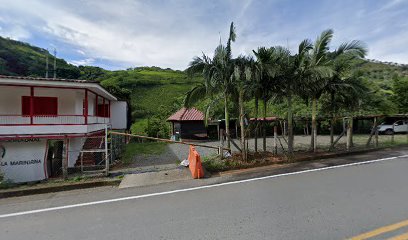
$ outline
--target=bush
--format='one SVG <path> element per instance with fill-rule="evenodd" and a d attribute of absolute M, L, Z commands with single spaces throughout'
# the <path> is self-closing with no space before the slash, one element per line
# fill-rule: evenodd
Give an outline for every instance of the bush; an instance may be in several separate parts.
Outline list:
<path fill-rule="evenodd" d="M 14 186 L 16 184 L 14 184 L 9 180 L 5 180 L 4 177 L 3 173 L 0 172 L 0 189 L 6 189 Z"/>
<path fill-rule="evenodd" d="M 239 164 L 235 162 L 231 161 L 228 160 L 230 159 L 222 159 L 222 161 L 218 155 L 209 155 L 211 156 L 204 157 L 202 160 L 202 164 L 205 169 L 210 172 L 218 172 L 227 170 L 232 169 L 238 166 Z"/>

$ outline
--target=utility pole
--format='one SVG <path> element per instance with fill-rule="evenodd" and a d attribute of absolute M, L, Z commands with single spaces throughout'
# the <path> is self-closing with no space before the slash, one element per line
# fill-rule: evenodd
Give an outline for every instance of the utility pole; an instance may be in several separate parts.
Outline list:
<path fill-rule="evenodd" d="M 53 77 L 55 80 L 56 76 L 56 72 L 57 68 L 56 63 L 56 56 L 57 52 L 55 48 L 54 49 L 54 72 Z"/>
<path fill-rule="evenodd" d="M 45 78 L 48 78 L 49 67 L 48 64 L 48 50 L 47 48 L 46 55 L 46 69 Z"/>

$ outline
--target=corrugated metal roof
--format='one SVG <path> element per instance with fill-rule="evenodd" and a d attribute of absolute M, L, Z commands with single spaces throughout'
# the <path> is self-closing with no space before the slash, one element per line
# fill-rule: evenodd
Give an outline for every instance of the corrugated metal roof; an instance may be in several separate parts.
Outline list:
<path fill-rule="evenodd" d="M 172 115 L 166 120 L 171 121 L 202 121 L 204 120 L 204 116 L 203 112 L 200 111 L 195 108 L 191 108 L 189 109 L 182 107 L 184 108 L 182 108 Z"/>

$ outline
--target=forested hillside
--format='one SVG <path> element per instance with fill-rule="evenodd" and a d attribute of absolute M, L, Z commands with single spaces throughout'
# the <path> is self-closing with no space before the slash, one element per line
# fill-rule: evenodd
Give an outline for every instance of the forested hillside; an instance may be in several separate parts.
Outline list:
<path fill-rule="evenodd" d="M 162 132 L 167 132 L 165 121 L 166 117 L 181 106 L 186 92 L 188 91 L 200 81 L 200 77 L 191 78 L 183 71 L 179 71 L 157 67 L 139 67 L 116 71 L 109 71 L 98 67 L 88 66 L 75 66 L 62 59 L 57 59 L 57 77 L 100 81 L 104 87 L 121 99 L 129 101 L 133 123 L 132 130 L 137 133 Z M 374 113 L 394 113 L 407 111 L 408 102 L 394 94 L 395 90 L 404 92 L 404 88 L 408 83 L 408 65 L 400 65 L 372 60 L 362 61 L 356 65 L 356 71 L 365 82 L 372 93 L 370 99 L 366 99 L 361 114 Z M 21 42 L 0 37 L 0 75 L 7 75 L 45 77 L 45 60 L 47 54 L 50 61 L 50 69 L 52 69 L 53 56 L 46 50 Z M 306 102 L 300 99 L 295 99 L 294 109 L 297 116 L 306 116 L 310 114 Z M 268 114 L 284 116 L 285 103 L 277 99 L 268 109 Z M 223 108 L 221 103 L 219 107 L 214 107 L 212 113 L 216 117 L 223 117 Z M 249 101 L 246 106 L 250 113 L 254 114 L 254 101 Z M 207 102 L 203 102 L 196 107 L 203 109 Z M 232 117 L 237 117 L 237 113 L 231 111 Z M 320 105 L 320 108 L 324 107 L 324 98 Z M 231 105 L 237 104 L 233 101 Z M 232 105 L 231 109 L 236 109 Z"/>
<path fill-rule="evenodd" d="M 46 56 L 48 55 L 50 63 L 50 69 L 52 71 L 53 57 L 47 50 L 29 45 L 29 44 L 0 37 L 0 74 L 5 75 L 31 76 L 38 77 L 45 77 Z M 57 59 L 57 76 L 61 78 L 71 78 L 75 79 L 80 77 L 80 72 L 79 68 L 73 65 L 69 64 L 63 59 Z"/>

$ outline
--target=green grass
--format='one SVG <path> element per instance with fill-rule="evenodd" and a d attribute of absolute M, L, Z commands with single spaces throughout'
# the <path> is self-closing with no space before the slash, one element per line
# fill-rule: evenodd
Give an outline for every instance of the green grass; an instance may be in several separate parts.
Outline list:
<path fill-rule="evenodd" d="M 132 134 L 138 134 L 143 135 L 147 134 L 145 132 L 146 126 L 147 128 L 148 120 L 146 119 L 138 119 L 132 124 L 131 129 Z"/>
<path fill-rule="evenodd" d="M 166 143 L 162 142 L 145 142 L 143 143 L 130 143 L 127 145 L 125 150 L 122 156 L 122 159 L 123 163 L 128 164 L 132 162 L 135 155 L 158 155 L 164 152 L 165 151 Z"/>
<path fill-rule="evenodd" d="M 234 169 L 240 166 L 240 164 L 238 162 L 232 161 L 228 159 L 220 159 L 220 157 L 216 154 L 212 155 L 210 155 L 205 157 L 202 159 L 201 159 L 203 167 L 208 171 L 213 173 L 216 172 L 225 171 L 230 169 Z"/>

